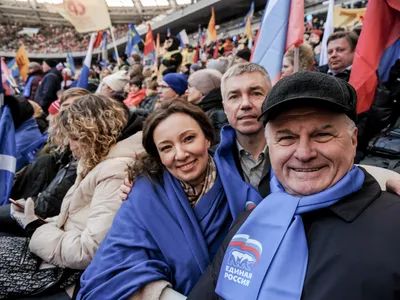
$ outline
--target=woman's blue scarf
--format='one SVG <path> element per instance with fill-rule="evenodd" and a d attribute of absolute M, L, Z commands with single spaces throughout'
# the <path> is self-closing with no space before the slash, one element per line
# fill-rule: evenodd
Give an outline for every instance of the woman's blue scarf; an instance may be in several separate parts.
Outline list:
<path fill-rule="evenodd" d="M 308 247 L 301 214 L 330 206 L 347 196 L 361 189 L 366 175 L 357 167 L 353 167 L 340 181 L 330 188 L 314 195 L 300 197 L 296 197 L 286 193 L 273 173 L 270 185 L 272 193 L 261 202 L 244 223 L 232 239 L 225 253 L 218 280 L 216 293 L 226 300 L 241 299 L 299 300 L 301 296 L 308 262 Z"/>

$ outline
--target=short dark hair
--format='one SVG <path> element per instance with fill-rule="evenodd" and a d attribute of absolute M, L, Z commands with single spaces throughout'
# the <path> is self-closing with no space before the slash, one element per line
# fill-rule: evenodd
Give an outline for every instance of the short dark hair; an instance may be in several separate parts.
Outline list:
<path fill-rule="evenodd" d="M 212 144 L 215 137 L 214 129 L 207 116 L 200 107 L 192 104 L 186 100 L 178 98 L 171 99 L 161 102 L 159 107 L 152 113 L 148 116 L 144 124 L 142 142 L 144 148 L 146 152 L 137 155 L 136 160 L 133 165 L 129 166 L 128 171 L 129 179 L 134 180 L 138 175 L 143 175 L 156 180 L 161 177 L 164 167 L 162 163 L 156 146 L 153 137 L 154 131 L 161 122 L 170 116 L 176 113 L 182 113 L 187 115 L 194 119 L 199 125 L 205 137 Z"/>
<path fill-rule="evenodd" d="M 141 56 L 138 54 L 136 53 L 134 53 L 130 56 L 133 58 L 134 62 L 139 63 L 141 62 Z"/>
<path fill-rule="evenodd" d="M 140 80 L 133 79 L 129 81 L 129 84 L 130 86 L 135 85 L 140 89 L 142 89 L 142 81 Z"/>
<path fill-rule="evenodd" d="M 352 51 L 354 51 L 356 48 L 358 40 L 358 35 L 354 32 L 351 31 L 347 32 L 341 31 L 337 31 L 339 32 L 334 32 L 334 33 L 330 35 L 327 41 L 327 46 L 332 41 L 344 38 L 347 40 Z"/>

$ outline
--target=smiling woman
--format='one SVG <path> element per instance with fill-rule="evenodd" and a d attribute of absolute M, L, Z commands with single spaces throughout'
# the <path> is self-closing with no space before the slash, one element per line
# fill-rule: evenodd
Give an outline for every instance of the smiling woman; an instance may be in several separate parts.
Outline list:
<path fill-rule="evenodd" d="M 167 285 L 182 294 L 187 295 L 216 253 L 225 236 L 236 214 L 245 210 L 246 200 L 258 203 L 261 199 L 256 190 L 242 181 L 234 184 L 220 178 L 229 178 L 228 169 L 220 168 L 218 160 L 214 160 L 208 151 L 214 138 L 213 127 L 201 108 L 183 100 L 164 101 L 147 119 L 143 131 L 143 145 L 146 151 L 140 155 L 129 171 L 131 179 L 135 179 L 132 191 L 116 217 L 112 228 L 94 261 L 83 275 L 81 281 L 81 299 L 163 299 L 162 293 L 167 292 Z M 121 288 L 116 290 L 110 287 L 117 285 Z"/>

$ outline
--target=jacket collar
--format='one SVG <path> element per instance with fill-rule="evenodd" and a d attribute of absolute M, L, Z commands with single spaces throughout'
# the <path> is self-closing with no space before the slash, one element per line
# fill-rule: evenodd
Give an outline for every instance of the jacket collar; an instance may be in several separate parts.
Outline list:
<path fill-rule="evenodd" d="M 360 168 L 365 174 L 365 178 L 363 186 L 360 190 L 344 198 L 340 201 L 329 207 L 330 210 L 338 216 L 347 222 L 351 222 L 358 218 L 367 207 L 378 198 L 381 194 L 381 190 L 380 186 L 374 177 L 373 177 L 362 168 Z"/>

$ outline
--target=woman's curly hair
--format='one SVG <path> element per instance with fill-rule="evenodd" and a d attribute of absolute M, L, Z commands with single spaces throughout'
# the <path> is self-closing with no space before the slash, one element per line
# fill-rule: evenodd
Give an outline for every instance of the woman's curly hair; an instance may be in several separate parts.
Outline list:
<path fill-rule="evenodd" d="M 84 152 L 80 158 L 84 168 L 84 174 L 86 174 L 105 158 L 112 146 L 116 144 L 123 128 L 126 126 L 128 117 L 126 111 L 120 103 L 105 96 L 101 95 L 90 94 L 79 98 L 67 108 L 61 110 L 55 119 L 54 127 L 51 131 L 51 139 L 52 143 L 60 146 L 61 150 L 65 150 L 69 143 L 69 139 L 78 140 Z"/>
<path fill-rule="evenodd" d="M 311 46 L 307 44 L 301 44 L 299 47 L 299 72 L 301 71 L 312 70 L 314 65 L 314 52 Z M 295 55 L 294 51 L 295 47 L 293 45 L 292 47 L 288 49 L 284 56 L 286 58 L 290 61 L 293 66 L 294 64 L 294 55 Z"/>

